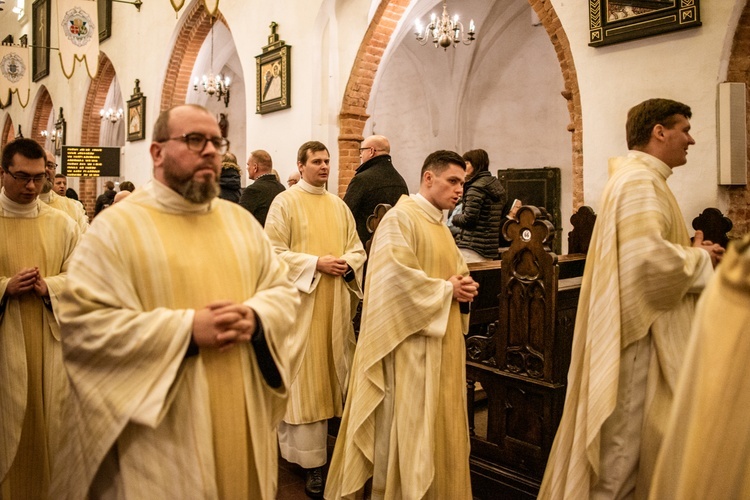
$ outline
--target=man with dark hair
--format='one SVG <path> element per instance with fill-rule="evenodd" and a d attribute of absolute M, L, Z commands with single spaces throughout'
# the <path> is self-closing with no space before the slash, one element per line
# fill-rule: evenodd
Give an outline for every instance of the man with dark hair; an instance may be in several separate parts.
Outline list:
<path fill-rule="evenodd" d="M 264 226 L 271 203 L 277 195 L 285 190 L 284 186 L 279 182 L 276 176 L 273 172 L 273 164 L 270 154 L 263 150 L 256 150 L 251 153 L 247 163 L 248 174 L 254 182 L 245 189 L 239 201 L 240 205 L 252 213 L 259 222 Z"/>
<path fill-rule="evenodd" d="M 116 195 L 114 182 L 110 181 L 105 181 L 105 192 L 98 196 L 96 200 L 95 207 L 95 211 L 94 216 L 98 215 L 102 210 L 108 207 L 113 203 L 115 195 Z"/>
<path fill-rule="evenodd" d="M 669 418 L 679 370 L 682 364 L 697 299 L 723 253 L 723 248 L 703 239 L 702 232 L 697 231 L 692 245 L 681 211 L 666 181 L 673 169 L 686 163 L 688 146 L 696 144 L 690 134 L 690 109 L 686 105 L 665 99 L 650 99 L 629 110 L 626 128 L 631 150 L 627 156 L 609 160 L 610 178 L 604 190 L 589 250 L 578 306 L 564 411 L 548 462 L 539 497 L 545 499 L 627 498 L 633 496 L 644 498 L 648 493 L 665 423 Z"/>
<path fill-rule="evenodd" d="M 82 204 L 74 200 L 67 197 L 64 193 L 61 195 L 54 190 L 52 181 L 58 179 L 59 174 L 55 174 L 57 166 L 54 154 L 49 151 L 45 151 L 46 155 L 46 169 L 47 179 L 38 198 L 52 207 L 63 212 L 74 220 L 81 233 L 85 233 L 89 226 L 89 221 Z"/>
<path fill-rule="evenodd" d="M 468 274 L 468 268 L 443 220 L 443 211 L 453 208 L 461 196 L 465 178 L 465 164 L 460 155 L 450 151 L 436 151 L 425 160 L 418 194 L 402 197 L 380 222 L 372 242 L 361 328 L 352 371 L 351 385 L 331 464 L 326 498 L 355 498 L 361 494 L 371 476 L 373 498 L 410 498 L 471 499 L 465 368 L 464 334 L 468 331 L 468 316 L 460 313 L 459 303 L 471 302 L 477 293 L 478 286 Z"/>
<path fill-rule="evenodd" d="M 4 373 L 0 387 L 2 414 L 0 429 L 0 493 L 6 498 L 47 498 L 51 465 L 57 452 L 62 420 L 61 405 L 70 390 L 62 363 L 62 353 L 58 323 L 59 304 L 69 260 L 80 236 L 71 218 L 39 201 L 38 197 L 47 179 L 44 150 L 33 140 L 20 138 L 7 144 L 2 153 L 3 190 L 0 194 L 0 322 L 0 364 Z"/>
<path fill-rule="evenodd" d="M 309 495 L 320 496 L 323 490 L 322 469 L 327 460 L 327 420 L 342 414 L 355 342 L 352 320 L 361 293 L 361 282 L 365 253 L 356 232 L 356 225 L 350 210 L 339 197 L 326 191 L 325 186 L 328 179 L 330 158 L 327 148 L 320 142 L 312 141 L 301 145 L 298 154 L 298 165 L 302 178 L 295 188 L 287 190 L 277 196 L 271 205 L 266 222 L 265 230 L 278 254 L 289 265 L 289 276 L 301 294 L 301 305 L 294 327 L 294 331 L 308 339 L 301 367 L 292 384 L 287 412 L 279 428 L 279 444 L 282 457 L 307 469 L 306 490 Z"/>
<path fill-rule="evenodd" d="M 66 367 L 74 389 L 66 403 L 67 439 L 56 463 L 50 498 L 212 498 L 275 498 L 277 467 L 276 427 L 286 408 L 288 386 L 304 344 L 291 328 L 300 299 L 287 277 L 288 267 L 276 257 L 259 224 L 240 206 L 217 198 L 220 161 L 229 146 L 211 112 L 197 105 L 180 105 L 161 113 L 150 150 L 155 178 L 132 193 L 127 201 L 106 209 L 93 224 L 71 264 L 61 317 Z"/>
<path fill-rule="evenodd" d="M 359 150 L 361 164 L 357 169 L 347 188 L 344 201 L 349 207 L 353 214 L 357 225 L 357 231 L 363 246 L 371 237 L 366 225 L 368 217 L 372 215 L 375 208 L 378 204 L 384 203 L 394 206 L 401 196 L 408 194 L 408 188 L 403 178 L 394 167 L 390 153 L 390 144 L 387 138 L 381 135 L 373 135 L 364 139 Z"/>

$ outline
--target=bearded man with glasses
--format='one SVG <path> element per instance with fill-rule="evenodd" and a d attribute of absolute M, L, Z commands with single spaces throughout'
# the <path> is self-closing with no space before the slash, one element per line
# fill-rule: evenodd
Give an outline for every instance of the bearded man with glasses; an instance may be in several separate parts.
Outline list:
<path fill-rule="evenodd" d="M 66 365 L 74 392 L 66 403 L 67 445 L 60 453 L 53 474 L 51 496 L 57 498 L 275 498 L 277 470 L 276 427 L 285 410 L 289 384 L 302 343 L 291 327 L 300 300 L 287 276 L 288 268 L 275 254 L 259 223 L 240 205 L 217 198 L 221 156 L 229 148 L 213 115 L 201 106 L 181 105 L 161 113 L 154 127 L 151 149 L 155 178 L 128 197 L 127 203 L 118 203 L 99 214 L 71 263 L 61 319 Z"/>
<path fill-rule="evenodd" d="M 7 144 L 2 152 L 2 170 L 3 188 L 0 194 L 0 317 L 0 362 L 3 372 L 0 394 L 1 417 L 0 422 L 0 498 L 47 498 L 51 467 L 61 434 L 61 405 L 68 392 L 67 378 L 63 369 L 59 327 L 56 318 L 69 260 L 78 240 L 78 231 L 71 218 L 39 201 L 38 197 L 46 180 L 44 150 L 34 140 L 21 138 Z"/>

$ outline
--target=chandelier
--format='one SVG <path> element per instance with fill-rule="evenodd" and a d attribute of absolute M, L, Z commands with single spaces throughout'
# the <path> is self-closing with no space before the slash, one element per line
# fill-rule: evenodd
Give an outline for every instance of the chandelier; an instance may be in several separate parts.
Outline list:
<path fill-rule="evenodd" d="M 424 45 L 431 40 L 437 49 L 438 45 L 446 50 L 451 45 L 456 45 L 460 42 L 466 45 L 471 44 L 475 39 L 474 35 L 476 34 L 474 20 L 470 20 L 469 29 L 465 34 L 463 25 L 459 20 L 458 14 L 451 18 L 447 11 L 447 1 L 444 0 L 442 17 L 439 20 L 434 12 L 431 16 L 431 21 L 424 29 L 419 21 L 416 22 L 416 29 L 415 36 L 420 45 Z"/>
<path fill-rule="evenodd" d="M 213 67 L 214 28 L 214 22 L 215 18 L 211 16 L 211 35 L 210 58 L 210 65 L 208 75 L 203 75 L 200 79 L 197 77 L 193 80 L 194 90 L 198 92 L 200 86 L 204 92 L 211 97 L 216 96 L 218 101 L 224 101 L 227 108 L 230 96 L 230 77 L 224 77 L 220 74 L 214 75 L 212 71 Z"/>
<path fill-rule="evenodd" d="M 100 116 L 102 120 L 107 120 L 114 124 L 124 117 L 124 113 L 122 107 L 116 110 L 113 108 L 106 109 L 108 110 L 102 109 L 100 111 Z"/>

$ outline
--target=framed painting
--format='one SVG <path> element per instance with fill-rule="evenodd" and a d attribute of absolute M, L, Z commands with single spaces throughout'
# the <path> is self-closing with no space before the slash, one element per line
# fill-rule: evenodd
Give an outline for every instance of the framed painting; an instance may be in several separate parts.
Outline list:
<path fill-rule="evenodd" d="M 699 0 L 589 0 L 589 45 L 595 47 L 603 46 L 690 28 L 701 26 Z"/>
<path fill-rule="evenodd" d="M 51 0 L 35 0 L 33 4 L 32 11 L 32 78 L 35 83 L 49 74 L 50 62 L 50 30 L 51 8 Z"/>
<path fill-rule="evenodd" d="M 139 85 L 140 80 L 136 79 L 134 91 L 127 103 L 127 140 L 132 142 L 145 139 L 145 128 L 146 98 L 141 91 Z"/>
<path fill-rule="evenodd" d="M 112 0 L 97 0 L 99 35 L 99 41 L 100 43 L 111 37 L 112 33 L 111 31 L 112 19 Z"/>
<path fill-rule="evenodd" d="M 66 121 L 63 115 L 63 109 L 64 108 L 60 107 L 59 114 L 58 118 L 55 123 L 54 137 L 53 138 L 55 154 L 57 156 L 61 156 L 62 152 L 62 147 L 66 141 Z"/>
<path fill-rule="evenodd" d="M 256 56 L 256 114 L 264 114 L 285 109 L 291 108 L 290 95 L 290 54 L 291 46 L 282 45 Z"/>

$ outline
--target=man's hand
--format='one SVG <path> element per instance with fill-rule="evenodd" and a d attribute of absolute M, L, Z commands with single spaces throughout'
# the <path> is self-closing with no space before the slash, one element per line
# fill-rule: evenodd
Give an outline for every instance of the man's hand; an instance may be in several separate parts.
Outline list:
<path fill-rule="evenodd" d="M 25 268 L 21 270 L 16 274 L 10 278 L 7 285 L 5 294 L 11 297 L 15 297 L 33 290 L 38 279 L 42 279 L 39 276 L 38 268 L 34 267 L 35 268 Z"/>
<path fill-rule="evenodd" d="M 471 276 L 454 275 L 449 278 L 450 283 L 453 285 L 453 297 L 459 302 L 472 302 L 474 298 L 478 293 L 479 284 L 475 282 Z"/>
<path fill-rule="evenodd" d="M 33 286 L 34 292 L 37 296 L 42 297 L 49 297 L 49 292 L 48 287 L 45 280 L 38 274 Z"/>
<path fill-rule="evenodd" d="M 722 259 L 725 251 L 725 249 L 718 244 L 715 244 L 708 240 L 704 240 L 704 235 L 701 230 L 697 230 L 694 237 L 692 247 L 701 248 L 709 253 L 714 269 Z"/>
<path fill-rule="evenodd" d="M 343 276 L 349 267 L 344 259 L 337 258 L 331 255 L 324 255 L 326 256 L 319 257 L 316 266 L 316 270 L 329 275 L 336 276 Z"/>
<path fill-rule="evenodd" d="M 193 325 L 193 337 L 198 347 L 213 347 L 223 351 L 228 349 L 236 344 L 250 341 L 257 327 L 255 312 L 249 307 L 243 304 L 230 301 L 220 301 L 209 304 L 205 308 L 196 310 Z"/>

